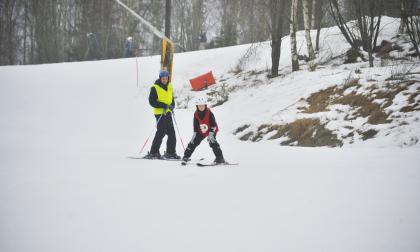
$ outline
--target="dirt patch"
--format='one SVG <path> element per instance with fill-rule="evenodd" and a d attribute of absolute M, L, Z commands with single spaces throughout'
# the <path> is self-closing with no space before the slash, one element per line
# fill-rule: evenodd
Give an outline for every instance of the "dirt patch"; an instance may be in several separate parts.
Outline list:
<path fill-rule="evenodd" d="M 420 105 L 418 104 L 414 104 L 416 105 L 406 106 L 400 109 L 400 112 L 408 113 L 409 112 L 420 111 Z"/>
<path fill-rule="evenodd" d="M 417 92 L 412 94 L 411 94 L 408 100 L 409 103 L 411 104 L 416 102 L 416 97 L 420 95 L 420 91 Z"/>
<path fill-rule="evenodd" d="M 389 123 L 393 121 L 392 120 L 388 120 L 388 116 L 390 116 L 382 110 L 375 110 L 377 111 L 373 111 L 370 116 L 369 116 L 367 121 L 368 123 L 373 125 Z"/>
<path fill-rule="evenodd" d="M 385 90 L 379 90 L 378 86 L 374 84 L 367 88 L 370 92 L 358 93 L 357 91 L 361 86 L 356 79 L 349 82 L 341 88 L 337 87 L 331 87 L 314 93 L 306 99 L 308 106 L 299 109 L 304 113 L 315 113 L 328 111 L 328 106 L 341 104 L 350 106 L 353 108 L 353 112 L 345 116 L 345 120 L 352 120 L 358 117 L 368 118 L 367 123 L 375 125 L 389 123 L 393 121 L 389 119 L 389 115 L 384 109 L 392 105 L 395 96 L 401 92 L 408 90 L 408 87 L 414 83 L 410 81 L 405 81 L 391 85 Z M 408 106 L 400 112 L 416 110 L 418 108 L 413 106 Z M 351 87 L 355 87 L 355 90 L 348 94 L 344 95 L 345 91 Z M 418 94 L 412 94 L 409 98 L 410 101 L 415 101 Z M 384 101 L 381 104 L 374 102 L 375 99 L 380 99 Z"/>
<path fill-rule="evenodd" d="M 253 132 L 249 132 L 247 133 L 241 137 L 239 139 L 243 141 L 247 141 L 250 140 L 251 136 L 252 138 Z"/>
<path fill-rule="evenodd" d="M 321 124 L 319 119 L 300 119 L 285 125 L 275 127 L 278 132 L 269 139 L 276 139 L 282 137 L 286 137 L 289 139 L 282 142 L 281 145 L 292 145 L 308 147 L 327 146 L 333 147 L 342 146 L 342 142 L 337 139 L 337 136 L 327 129 Z M 272 128 L 274 130 L 273 126 Z"/>
<path fill-rule="evenodd" d="M 268 128 L 272 125 L 268 124 L 262 124 L 264 125 L 260 125 L 258 128 L 258 131 L 262 131 L 263 129 Z"/>
<path fill-rule="evenodd" d="M 374 138 L 378 132 L 377 130 L 371 129 L 369 130 L 368 130 L 364 132 L 359 132 L 362 136 L 363 141 L 365 141 L 369 139 Z"/>
<path fill-rule="evenodd" d="M 239 127 L 232 133 L 235 135 L 239 133 L 244 131 L 245 130 L 250 127 L 250 124 L 246 124 L 244 125 Z"/>
<path fill-rule="evenodd" d="M 258 127 L 257 132 L 250 131 L 243 135 L 239 140 L 246 141 L 261 141 L 266 134 L 273 132 L 276 132 L 268 140 L 272 140 L 284 137 L 288 139 L 280 143 L 283 145 L 297 146 L 310 147 L 316 147 L 325 146 L 334 147 L 341 146 L 344 144 L 337 138 L 338 137 L 325 127 L 325 125 L 321 124 L 319 119 L 314 119 L 306 118 L 304 119 L 299 119 L 293 122 L 283 125 L 274 125 L 264 124 Z"/>
<path fill-rule="evenodd" d="M 302 113 L 316 113 L 321 112 L 328 111 L 327 108 L 329 106 L 330 102 L 330 97 L 334 94 L 336 93 L 336 87 L 329 87 L 331 88 L 324 89 L 310 95 L 311 96 L 307 98 L 307 101 L 309 105 L 309 107 L 305 108 L 304 107 Z"/>
<path fill-rule="evenodd" d="M 347 101 L 343 100 L 341 102 L 339 97 L 343 97 L 344 92 L 348 89 L 352 87 L 358 88 L 362 86 L 359 83 L 359 79 L 349 79 L 345 85 L 341 87 L 333 86 L 326 89 L 321 90 L 310 95 L 306 100 L 309 105 L 310 106 L 306 107 L 300 108 L 303 113 L 315 113 L 329 111 L 327 107 L 333 104 L 343 104 L 348 103 L 349 105 L 354 102 L 365 102 L 363 101 L 353 101 L 354 97 L 346 97 Z"/>
<path fill-rule="evenodd" d="M 410 81 L 404 81 L 402 82 L 396 83 L 392 85 L 390 84 L 387 85 L 387 90 L 378 90 L 374 92 L 374 97 L 377 99 L 385 99 L 385 101 L 382 105 L 382 108 L 386 108 L 392 105 L 395 96 L 401 92 L 406 91 L 410 85 L 414 84 L 414 82 Z"/>
<path fill-rule="evenodd" d="M 370 98 L 366 96 L 361 94 L 357 94 L 356 92 L 353 92 L 347 95 L 344 95 L 332 101 L 332 104 L 336 104 L 349 105 L 353 107 L 359 107 L 363 108 L 366 106 L 372 107 L 372 102 Z M 373 108 L 369 108 L 368 110 L 372 109 Z"/>
<path fill-rule="evenodd" d="M 346 53 L 346 57 L 344 63 L 345 64 L 354 63 L 358 62 L 358 60 L 359 58 L 364 61 L 366 61 L 363 54 L 359 51 L 361 50 L 353 49 L 349 49 Z"/>
<path fill-rule="evenodd" d="M 379 85 L 376 80 L 363 86 L 359 84 L 359 80 L 349 78 L 344 85 L 330 87 L 311 94 L 307 99 L 301 99 L 308 104 L 297 109 L 302 113 L 309 114 L 326 112 L 330 110 L 329 106 L 338 105 L 344 105 L 351 108 L 349 111 L 336 107 L 334 112 L 340 113 L 344 113 L 344 119 L 350 121 L 360 118 L 366 118 L 367 124 L 373 125 L 377 125 L 390 123 L 397 118 L 402 116 L 385 109 L 393 105 L 396 95 L 404 95 L 408 100 L 407 105 L 398 111 L 404 113 L 416 111 L 420 111 L 420 103 L 417 98 L 420 94 L 420 87 L 413 92 L 409 87 L 419 81 L 407 80 L 403 80 L 387 82 L 385 86 Z M 282 138 L 281 145 L 313 147 L 322 146 L 326 146 L 333 147 L 342 146 L 345 138 L 351 145 L 357 132 L 364 141 L 373 138 L 378 134 L 378 130 L 372 129 L 363 131 L 348 125 L 344 126 L 348 131 L 340 138 L 330 130 L 326 128 L 326 123 L 322 124 L 318 118 L 307 118 L 299 119 L 289 123 L 281 125 L 262 124 L 254 131 L 247 132 L 239 139 L 247 141 L 259 141 L 263 140 L 265 135 L 270 134 L 269 140 Z M 249 128 L 249 124 L 236 129 L 235 134 L 244 131 Z M 335 120 L 335 117 L 328 120 Z"/>

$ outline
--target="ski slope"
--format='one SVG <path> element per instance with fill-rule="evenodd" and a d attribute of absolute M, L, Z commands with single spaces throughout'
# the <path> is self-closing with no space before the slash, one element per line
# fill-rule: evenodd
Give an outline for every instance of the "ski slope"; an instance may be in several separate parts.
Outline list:
<path fill-rule="evenodd" d="M 0 67 L 0 251 L 52 251 L 141 251 L 154 252 L 239 251 L 243 252 L 270 251 L 414 252 L 420 250 L 420 159 L 418 147 L 400 148 L 389 140 L 353 148 L 313 148 L 285 147 L 272 140 L 253 143 L 239 141 L 231 132 L 243 122 L 263 122 L 300 97 L 346 77 L 344 69 L 323 69 L 314 73 L 303 71 L 289 75 L 281 82 L 269 80 L 267 85 L 242 90 L 233 94 L 227 103 L 213 109 L 221 130 L 218 138 L 226 159 L 241 165 L 226 167 L 183 167 L 177 162 L 133 160 L 126 157 L 136 153 L 153 130 L 154 118 L 147 100 L 149 87 L 157 76 L 159 65 L 158 57 L 139 58 L 139 88 L 136 82 L 135 59 L 127 59 L 45 65 Z M 179 54 L 175 55 L 174 84 L 180 101 L 190 93 L 187 79 L 212 69 L 218 78 L 235 78 L 231 71 L 249 45 Z M 176 109 L 176 117 L 184 145 L 191 138 L 194 107 L 190 104 L 186 109 Z M 254 63 L 247 68 L 264 69 L 269 58 L 269 43 L 264 43 Z M 192 157 L 212 161 L 214 155 L 204 140 Z M 284 42 L 281 67 L 287 69 L 290 59 Z M 179 155 L 184 151 L 179 140 L 176 147 Z M 338 73 L 329 78 L 325 73 Z M 334 34 L 334 29 L 322 31 Z M 345 45 L 336 48 L 344 51 Z M 337 40 L 336 36 L 325 36 Z"/>

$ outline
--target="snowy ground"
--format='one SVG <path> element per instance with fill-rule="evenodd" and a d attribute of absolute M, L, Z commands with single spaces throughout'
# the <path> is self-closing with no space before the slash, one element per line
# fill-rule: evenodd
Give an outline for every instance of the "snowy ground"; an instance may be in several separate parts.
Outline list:
<path fill-rule="evenodd" d="M 341 80 L 348 74 L 342 69 L 325 69 L 315 73 L 299 72 L 280 80 L 300 80 L 295 90 L 283 82 L 272 80 L 267 84 L 233 93 L 227 103 L 213 109 L 222 131 L 218 137 L 227 161 L 240 162 L 239 166 L 223 167 L 182 167 L 176 162 L 134 160 L 126 158 L 137 151 L 153 129 L 153 115 L 147 102 L 148 88 L 158 72 L 158 57 L 140 58 L 140 87 L 136 88 L 135 59 L 0 68 L 0 251 L 157 251 L 308 251 L 415 252 L 420 250 L 420 157 L 418 148 L 401 148 L 371 144 L 354 148 L 300 148 L 279 146 L 277 142 L 263 141 L 258 143 L 240 142 L 231 132 L 243 122 L 266 122 L 277 112 L 300 97 L 325 87 L 330 77 L 323 74 L 340 75 L 330 80 Z M 189 95 L 187 78 L 211 70 L 233 82 L 230 72 L 248 45 L 175 55 L 174 83 L 180 100 Z M 193 106 L 177 110 L 176 116 L 181 135 L 185 144 L 191 136 Z M 213 158 L 210 148 L 204 141 L 192 157 Z M 287 41 L 281 64 L 287 69 Z M 262 60 L 255 64 L 257 70 L 265 67 Z M 178 141 L 177 150 L 182 154 L 182 145 Z"/>

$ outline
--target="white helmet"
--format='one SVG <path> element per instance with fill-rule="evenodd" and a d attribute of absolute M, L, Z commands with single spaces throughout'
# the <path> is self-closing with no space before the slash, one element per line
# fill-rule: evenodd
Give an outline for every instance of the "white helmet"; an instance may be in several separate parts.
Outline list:
<path fill-rule="evenodd" d="M 195 104 L 198 105 L 206 105 L 207 103 L 207 99 L 204 97 L 200 97 L 196 99 Z"/>
<path fill-rule="evenodd" d="M 127 40 L 131 41 L 132 39 L 131 35 L 130 37 L 127 38 Z"/>

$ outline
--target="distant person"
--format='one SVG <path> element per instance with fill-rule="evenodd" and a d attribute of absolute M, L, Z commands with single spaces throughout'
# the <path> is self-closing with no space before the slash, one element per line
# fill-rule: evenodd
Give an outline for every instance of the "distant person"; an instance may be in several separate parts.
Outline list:
<path fill-rule="evenodd" d="M 199 44 L 199 50 L 203 50 L 206 49 L 207 39 L 206 33 L 205 32 L 201 32 L 199 38 L 200 43 Z"/>
<path fill-rule="evenodd" d="M 87 33 L 87 43 L 88 41 L 87 51 L 85 57 L 88 60 L 98 60 L 99 58 L 99 45 L 97 37 L 95 33 L 89 32 L 91 33 Z"/>
<path fill-rule="evenodd" d="M 125 42 L 125 49 L 124 56 L 127 57 L 132 57 L 136 56 L 134 54 L 134 48 L 135 48 L 133 44 L 133 40 L 131 36 L 129 38 L 128 36 Z"/>
<path fill-rule="evenodd" d="M 199 97 L 196 101 L 196 110 L 194 114 L 193 127 L 194 132 L 193 136 L 184 153 L 182 160 L 186 162 L 188 161 L 196 148 L 202 141 L 206 138 L 216 157 L 214 161 L 215 164 L 222 164 L 226 163 L 221 149 L 219 144 L 216 139 L 216 136 L 218 132 L 218 126 L 214 115 L 211 111 L 207 106 L 207 101 L 204 97 Z"/>
<path fill-rule="evenodd" d="M 145 157 L 149 159 L 180 159 L 176 152 L 176 138 L 174 126 L 172 118 L 172 113 L 175 107 L 172 84 L 169 80 L 170 74 L 167 70 L 162 70 L 159 74 L 159 80 L 158 78 L 150 89 L 149 98 L 149 104 L 153 107 L 153 111 L 157 124 L 157 130 L 154 137 L 150 151 Z M 166 150 L 162 158 L 160 154 L 160 146 L 165 135 L 168 135 L 166 146 Z"/>

